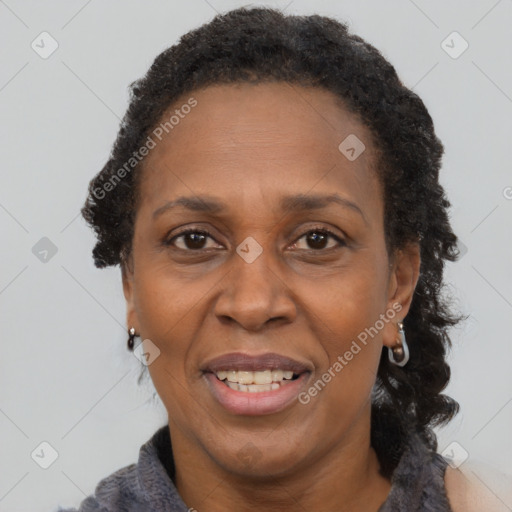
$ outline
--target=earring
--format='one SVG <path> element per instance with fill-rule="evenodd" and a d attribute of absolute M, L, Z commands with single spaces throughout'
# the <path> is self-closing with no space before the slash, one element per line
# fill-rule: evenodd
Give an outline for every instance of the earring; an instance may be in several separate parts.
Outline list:
<path fill-rule="evenodd" d="M 396 346 L 392 348 L 388 346 L 388 352 L 389 360 L 394 364 L 401 367 L 405 366 L 409 359 L 409 351 L 402 322 L 398 322 L 398 333 L 400 337 Z"/>
<path fill-rule="evenodd" d="M 138 336 L 135 331 L 135 329 L 136 328 L 132 327 L 128 330 L 129 337 L 127 342 L 128 348 L 131 351 L 133 351 L 135 338 L 136 337 Z"/>

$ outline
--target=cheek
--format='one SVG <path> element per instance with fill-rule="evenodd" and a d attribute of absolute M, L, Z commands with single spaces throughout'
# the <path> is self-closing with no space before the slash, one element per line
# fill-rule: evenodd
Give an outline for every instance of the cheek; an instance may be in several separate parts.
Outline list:
<path fill-rule="evenodd" d="M 194 307 L 201 301 L 201 294 L 197 293 L 193 287 L 186 287 L 175 279 L 169 279 L 169 271 L 150 271 L 141 274 L 137 288 L 136 301 L 137 316 L 141 327 L 141 335 L 151 340 L 160 350 L 159 356 L 147 367 L 155 389 L 167 410 L 173 410 L 175 415 L 186 417 L 189 405 L 187 400 L 182 399 L 188 395 L 183 391 L 186 380 L 185 363 L 189 349 L 188 340 L 194 339 L 197 330 L 194 324 Z"/>
<path fill-rule="evenodd" d="M 201 307 L 201 302 L 204 298 L 208 288 L 191 284 L 170 276 L 169 270 L 161 268 L 140 272 L 136 284 L 135 306 L 143 337 L 151 340 L 160 349 L 160 355 L 148 368 L 152 379 L 159 394 L 175 395 L 172 390 L 178 388 L 185 379 L 185 364 L 190 347 L 188 341 L 196 338 L 201 324 L 202 316 L 197 314 Z"/>
<path fill-rule="evenodd" d="M 373 385 L 382 350 L 382 329 L 375 329 L 376 324 L 380 326 L 379 318 L 385 311 L 386 306 L 385 281 L 381 271 L 382 265 L 361 265 L 359 271 L 352 270 L 341 274 L 335 279 L 328 280 L 320 287 L 318 281 L 313 288 L 310 282 L 303 291 L 308 300 L 305 306 L 305 314 L 309 316 L 310 325 L 315 325 L 315 337 L 322 341 L 322 350 L 324 355 L 318 377 L 329 381 L 328 394 L 333 405 L 345 402 L 351 396 L 360 396 L 362 401 L 369 392 Z"/>
<path fill-rule="evenodd" d="M 137 315 L 145 336 L 154 337 L 155 341 L 162 342 L 173 338 L 174 332 L 177 339 L 179 333 L 193 322 L 195 308 L 199 308 L 208 288 L 204 282 L 199 287 L 197 282 L 181 279 L 165 267 L 153 268 L 149 266 L 144 270 L 141 265 L 135 284 L 135 304 Z"/>
<path fill-rule="evenodd" d="M 304 282 L 299 295 L 308 299 L 304 305 L 304 310 L 320 320 L 318 324 L 323 326 L 335 336 L 343 340 L 356 336 L 367 327 L 374 324 L 386 307 L 386 282 L 385 277 L 381 271 L 382 263 L 378 265 L 360 265 L 341 272 L 324 280 L 320 280 Z"/>

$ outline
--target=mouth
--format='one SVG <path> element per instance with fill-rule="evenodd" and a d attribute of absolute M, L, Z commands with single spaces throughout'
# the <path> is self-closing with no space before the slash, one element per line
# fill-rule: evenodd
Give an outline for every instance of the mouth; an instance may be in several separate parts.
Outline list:
<path fill-rule="evenodd" d="M 295 400 L 311 374 L 313 369 L 311 363 L 305 363 L 277 354 L 269 353 L 258 356 L 251 356 L 241 353 L 234 353 L 216 358 L 208 362 L 202 370 L 210 391 L 216 401 L 225 409 L 232 413 L 242 415 L 259 415 L 276 413 L 291 405 Z"/>
<path fill-rule="evenodd" d="M 222 382 L 231 389 L 237 391 L 254 393 L 270 391 L 274 391 L 294 380 L 298 379 L 300 375 L 290 370 L 276 369 L 268 369 L 261 371 L 257 371 L 223 370 L 215 372 L 217 379 Z"/>

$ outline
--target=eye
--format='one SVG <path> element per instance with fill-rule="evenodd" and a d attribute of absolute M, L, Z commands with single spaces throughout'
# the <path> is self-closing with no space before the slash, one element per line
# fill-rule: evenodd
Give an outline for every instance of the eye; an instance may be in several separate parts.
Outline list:
<path fill-rule="evenodd" d="M 166 246 L 167 245 L 175 246 L 179 249 L 186 250 L 201 250 L 208 249 L 208 247 L 205 247 L 205 243 L 209 237 L 212 240 L 214 240 L 211 234 L 206 230 L 200 230 L 192 228 L 184 231 L 176 235 L 170 239 L 164 242 Z M 182 247 L 178 246 L 175 242 L 181 239 L 184 239 L 181 241 Z"/>
<path fill-rule="evenodd" d="M 325 249 L 331 249 L 336 247 L 336 244 L 326 247 L 329 238 L 333 239 L 337 242 L 339 246 L 344 246 L 346 245 L 345 241 L 338 236 L 333 233 L 329 230 L 325 228 L 315 228 L 304 233 L 292 246 L 294 249 L 298 247 L 298 242 L 305 237 L 306 244 L 310 244 L 310 248 L 306 247 L 306 250 L 313 250 L 315 251 Z"/>
<path fill-rule="evenodd" d="M 182 232 L 163 242 L 167 246 L 174 246 L 181 250 L 198 251 L 216 247 L 207 247 L 207 239 L 215 240 L 209 231 L 202 229 L 197 229 L 191 228 Z M 327 247 L 328 240 L 332 239 L 336 241 L 338 246 L 347 246 L 344 240 L 326 228 L 314 228 L 304 233 L 297 241 L 292 244 L 292 249 L 297 249 L 300 240 L 304 239 L 309 246 L 304 249 L 316 251 L 335 248 L 336 244 Z"/>

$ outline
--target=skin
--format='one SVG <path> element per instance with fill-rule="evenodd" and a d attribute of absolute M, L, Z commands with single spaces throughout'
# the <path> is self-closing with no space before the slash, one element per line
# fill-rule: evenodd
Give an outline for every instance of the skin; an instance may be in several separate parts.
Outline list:
<path fill-rule="evenodd" d="M 199 103 L 145 158 L 130 261 L 123 268 L 123 286 L 127 304 L 127 322 L 145 339 L 150 339 L 162 353 L 148 368 L 157 391 L 167 410 L 176 467 L 176 487 L 187 505 L 201 512 L 261 510 L 263 506 L 273 510 L 376 511 L 389 494 L 390 482 L 379 474 L 378 460 L 370 442 L 370 400 L 382 348 L 396 345 L 397 322 L 407 316 L 420 268 L 419 245 L 412 244 L 388 256 L 385 245 L 383 191 L 375 173 L 376 152 L 368 129 L 328 91 L 280 83 L 215 85 L 189 93 L 168 109 L 170 113 L 193 96 Z M 307 387 L 323 375 L 364 329 L 374 325 L 381 315 L 392 309 L 398 303 L 403 308 L 306 406 L 297 401 L 280 412 L 259 416 L 236 415 L 224 409 L 213 397 L 200 370 L 206 360 L 231 352 L 254 354 L 274 352 L 309 363 L 314 368 Z M 286 194 L 338 194 L 356 204 L 363 214 L 334 203 L 318 211 L 293 211 L 280 209 L 280 198 Z M 175 208 L 153 219 L 153 212 L 178 196 L 214 196 L 225 203 L 225 209 L 215 215 Z M 355 161 L 349 161 L 337 147 L 350 134 L 356 134 L 367 148 Z M 250 235 L 264 250 L 256 260 L 248 264 L 235 250 Z M 211 231 L 203 246 L 183 237 L 174 240 L 175 247 L 163 243 L 188 227 Z M 308 242 L 307 233 L 329 228 L 345 245 L 330 236 L 321 247 Z"/>
<path fill-rule="evenodd" d="M 487 512 L 510 512 L 512 503 L 512 477 L 500 472 L 480 462 L 470 459 L 456 469 L 448 466 L 445 475 L 446 493 L 454 512 L 477 512 L 485 510 Z"/>

